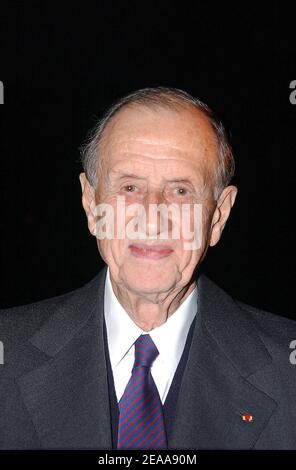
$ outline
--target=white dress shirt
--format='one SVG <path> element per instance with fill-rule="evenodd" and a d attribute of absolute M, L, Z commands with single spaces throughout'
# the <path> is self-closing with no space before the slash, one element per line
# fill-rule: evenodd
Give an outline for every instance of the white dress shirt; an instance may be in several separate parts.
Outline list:
<path fill-rule="evenodd" d="M 195 288 L 174 313 L 169 317 L 165 323 L 148 332 L 141 329 L 131 318 L 121 305 L 114 293 L 110 279 L 109 269 L 108 267 L 105 285 L 104 306 L 104 310 L 107 333 L 107 339 L 111 365 L 113 373 L 115 389 L 118 401 L 119 401 L 131 376 L 133 366 L 135 357 L 134 356 L 135 350 L 134 343 L 140 335 L 149 333 L 159 352 L 159 354 L 153 363 L 151 369 L 151 373 L 158 390 L 162 403 L 164 403 L 179 362 L 183 352 L 189 330 L 192 322 L 197 312 L 197 288 Z"/>

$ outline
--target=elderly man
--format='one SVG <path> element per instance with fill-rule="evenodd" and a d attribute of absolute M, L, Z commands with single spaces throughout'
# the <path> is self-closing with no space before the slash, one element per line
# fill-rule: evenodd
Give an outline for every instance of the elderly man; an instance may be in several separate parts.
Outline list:
<path fill-rule="evenodd" d="M 81 155 L 85 172 L 80 175 L 82 199 L 89 230 L 96 237 L 99 253 L 107 265 L 94 279 L 80 289 L 52 299 L 1 312 L 1 339 L 4 345 L 5 358 L 0 370 L 1 377 L 0 448 L 195 449 L 296 449 L 295 367 L 289 359 L 291 341 L 296 339 L 296 322 L 269 314 L 235 301 L 201 273 L 199 268 L 208 248 L 219 241 L 237 194 L 237 188 L 230 183 L 234 168 L 232 152 L 223 127 L 206 105 L 181 90 L 164 88 L 139 90 L 123 98 L 110 108 L 94 130 Z"/>

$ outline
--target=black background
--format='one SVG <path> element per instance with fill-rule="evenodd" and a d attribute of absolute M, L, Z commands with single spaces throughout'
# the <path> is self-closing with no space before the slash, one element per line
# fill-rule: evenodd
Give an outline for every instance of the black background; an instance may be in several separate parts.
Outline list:
<path fill-rule="evenodd" d="M 296 145 L 295 131 L 296 109 L 289 101 L 290 82 L 296 79 L 295 11 L 292 3 L 270 2 L 262 5 L 258 2 L 194 2 L 138 1 L 112 2 L 102 1 L 92 2 L 6 1 L 0 5 L 0 76 L 5 88 L 5 104 L 0 106 L 1 124 L 1 280 L 0 307 L 12 306 L 47 298 L 79 287 L 93 276 L 101 265 L 94 238 L 89 235 L 80 199 L 79 164 L 79 147 L 105 107 L 123 94 L 145 86 L 173 86 L 184 89 L 206 102 L 218 113 L 231 133 L 237 167 L 234 183 L 239 187 L 238 198 L 220 244 L 209 250 L 204 266 L 209 276 L 236 298 L 281 315 L 295 318 L 294 301 L 294 200 Z"/>

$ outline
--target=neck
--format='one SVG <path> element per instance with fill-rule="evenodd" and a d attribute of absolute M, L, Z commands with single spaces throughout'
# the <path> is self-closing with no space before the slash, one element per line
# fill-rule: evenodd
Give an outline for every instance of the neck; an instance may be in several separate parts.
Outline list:
<path fill-rule="evenodd" d="M 167 293 L 163 293 L 160 295 L 154 294 L 151 296 L 142 296 L 125 288 L 123 285 L 116 284 L 110 274 L 110 278 L 113 290 L 118 300 L 133 321 L 144 331 L 148 332 L 161 325 L 166 322 L 169 317 L 173 314 L 186 299 L 194 289 L 197 286 L 195 280 L 183 287 L 178 289 L 176 288 Z"/>

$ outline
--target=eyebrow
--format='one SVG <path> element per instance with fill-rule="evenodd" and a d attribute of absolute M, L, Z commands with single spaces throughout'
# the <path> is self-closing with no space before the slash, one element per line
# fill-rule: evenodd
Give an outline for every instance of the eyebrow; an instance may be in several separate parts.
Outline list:
<path fill-rule="evenodd" d="M 174 182 L 189 183 L 193 184 L 191 180 L 189 178 L 185 178 L 181 177 L 183 178 L 175 178 L 167 180 L 165 181 L 170 182 Z"/>
<path fill-rule="evenodd" d="M 134 178 L 137 179 L 145 179 L 145 177 L 142 177 L 135 174 L 131 172 L 123 172 L 119 170 L 113 170 L 115 171 L 111 171 L 111 173 L 119 174 L 119 178 L 122 179 L 128 177 Z M 175 177 L 177 178 L 167 179 L 166 178 L 166 182 L 172 182 L 189 183 L 193 184 L 190 178 L 191 177 L 179 177 L 181 178 Z"/>
<path fill-rule="evenodd" d="M 119 170 L 114 170 L 109 173 L 111 173 L 115 174 L 117 176 L 121 179 L 128 177 L 139 179 L 144 179 L 144 178 L 137 175 L 131 172 L 123 172 Z"/>

